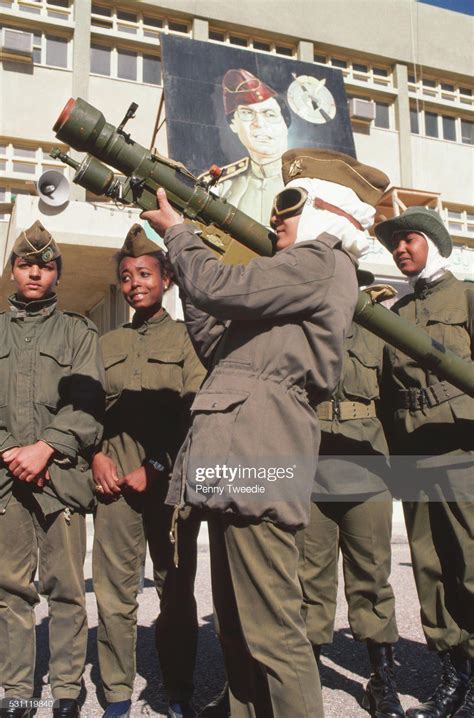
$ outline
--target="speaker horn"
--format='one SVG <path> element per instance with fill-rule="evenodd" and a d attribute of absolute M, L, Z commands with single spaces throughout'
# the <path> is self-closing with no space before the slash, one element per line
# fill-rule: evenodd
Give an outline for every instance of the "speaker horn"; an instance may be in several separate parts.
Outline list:
<path fill-rule="evenodd" d="M 64 204 L 69 200 L 70 186 L 68 179 L 60 171 L 54 170 L 46 170 L 39 178 L 36 184 L 36 190 L 38 195 L 42 201 L 51 206 L 60 206 Z"/>

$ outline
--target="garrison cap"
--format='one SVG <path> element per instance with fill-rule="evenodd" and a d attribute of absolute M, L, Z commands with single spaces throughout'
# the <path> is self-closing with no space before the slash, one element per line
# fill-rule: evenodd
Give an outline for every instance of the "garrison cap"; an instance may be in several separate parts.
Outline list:
<path fill-rule="evenodd" d="M 12 250 L 12 254 L 25 259 L 31 262 L 37 262 L 45 264 L 60 257 L 61 253 L 51 234 L 46 229 L 38 219 L 33 225 L 26 230 L 22 231 L 16 240 Z"/>
<path fill-rule="evenodd" d="M 392 249 L 392 245 L 391 241 L 394 234 L 400 232 L 419 232 L 427 235 L 437 247 L 440 253 L 444 257 L 449 257 L 452 251 L 452 240 L 440 216 L 435 210 L 429 209 L 423 206 L 410 207 L 398 216 L 380 223 L 374 229 L 377 238 L 391 253 Z"/>
<path fill-rule="evenodd" d="M 247 70 L 243 69 L 229 69 L 225 74 L 222 81 L 223 97 L 225 114 L 228 115 L 234 112 L 239 105 L 247 105 L 260 102 L 276 96 L 279 94 Z"/>
<path fill-rule="evenodd" d="M 124 243 L 120 251 L 123 255 L 136 258 L 143 255 L 155 253 L 162 251 L 159 245 L 148 238 L 142 226 L 137 223 L 135 223 L 128 232 Z"/>
<path fill-rule="evenodd" d="M 364 164 L 346 154 L 331 150 L 315 148 L 295 148 L 285 152 L 282 156 L 282 172 L 284 184 L 300 177 L 319 179 L 339 184 L 348 187 L 354 191 L 361 201 L 374 206 L 379 202 L 390 182 L 389 178 L 380 170 Z"/>

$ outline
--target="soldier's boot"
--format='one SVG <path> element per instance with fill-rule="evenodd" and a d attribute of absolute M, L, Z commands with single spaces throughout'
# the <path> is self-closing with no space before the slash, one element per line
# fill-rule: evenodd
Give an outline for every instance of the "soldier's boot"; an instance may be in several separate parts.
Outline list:
<path fill-rule="evenodd" d="M 463 701 L 459 709 L 453 714 L 453 718 L 473 718 L 474 714 L 474 659 L 471 659 L 471 675 L 469 680 L 467 686 Z"/>
<path fill-rule="evenodd" d="M 368 640 L 367 645 L 372 671 L 362 702 L 362 707 L 368 711 L 374 718 L 397 718 L 404 717 L 405 713 L 400 702 L 395 681 L 393 655 L 392 644 L 379 644 Z"/>
<path fill-rule="evenodd" d="M 79 703 L 76 699 L 62 698 L 54 701 L 53 708 L 53 718 L 79 718 L 80 714 L 80 708 Z"/>
<path fill-rule="evenodd" d="M 219 696 L 218 696 L 201 711 L 198 718 L 230 718 L 231 715 L 230 710 L 229 689 L 227 683 Z"/>
<path fill-rule="evenodd" d="M 440 681 L 433 694 L 426 702 L 407 710 L 407 718 L 450 718 L 461 706 L 465 695 L 470 672 L 470 661 L 461 655 L 455 648 L 439 654 L 443 667 Z M 466 713 L 472 717 L 473 714 Z"/>
<path fill-rule="evenodd" d="M 123 701 L 112 702 L 108 704 L 102 718 L 129 718 L 131 711 L 131 701 L 132 700 L 128 699 Z"/>
<path fill-rule="evenodd" d="M 0 701 L 0 718 L 28 718 L 33 715 L 35 711 L 31 707 L 31 700 L 26 701 L 26 700 L 11 698 L 5 698 Z"/>

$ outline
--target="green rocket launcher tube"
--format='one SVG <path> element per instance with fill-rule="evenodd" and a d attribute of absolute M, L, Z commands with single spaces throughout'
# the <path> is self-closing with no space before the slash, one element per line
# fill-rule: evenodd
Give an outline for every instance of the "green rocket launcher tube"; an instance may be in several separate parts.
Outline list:
<path fill-rule="evenodd" d="M 206 224 L 216 225 L 243 245 L 263 256 L 271 256 L 274 252 L 274 235 L 265 227 L 217 196 L 204 186 L 181 164 L 151 152 L 134 141 L 123 129 L 126 122 L 133 117 L 137 106 L 132 104 L 118 129 L 106 122 L 101 112 L 80 98 L 76 100 L 70 98 L 53 127 L 58 139 L 76 149 L 90 154 L 80 164 L 57 150 L 53 150 L 54 155 L 76 169 L 75 182 L 99 195 L 104 194 L 126 204 L 135 203 L 143 209 L 156 209 L 156 189 L 160 186 L 166 190 L 170 203 L 188 218 Z M 428 369 L 474 398 L 474 366 L 461 358 L 419 329 L 379 304 L 366 293 L 361 292 L 355 309 L 354 320 Z M 103 162 L 122 172 L 127 178 L 123 181 L 115 178 L 112 172 Z"/>
<path fill-rule="evenodd" d="M 233 206 L 224 201 L 199 184 L 197 180 L 183 165 L 151 152 L 133 140 L 123 129 L 126 122 L 133 117 L 137 106 L 132 104 L 118 129 L 107 123 L 102 113 L 84 100 L 70 98 L 53 127 L 57 138 L 79 151 L 87 152 L 123 173 L 128 179 L 123 183 L 121 196 L 116 196 L 119 201 L 137 204 L 144 209 L 156 209 L 156 190 L 160 185 L 166 189 L 169 201 L 189 219 L 195 219 L 206 224 L 214 224 L 254 251 L 269 256 L 273 253 L 272 232 Z M 77 178 L 78 184 L 83 183 Z"/>

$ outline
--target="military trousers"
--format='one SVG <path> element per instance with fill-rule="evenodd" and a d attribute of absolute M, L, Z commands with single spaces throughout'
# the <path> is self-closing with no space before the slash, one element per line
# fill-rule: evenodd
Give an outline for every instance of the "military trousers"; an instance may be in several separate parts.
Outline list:
<path fill-rule="evenodd" d="M 314 646 L 332 643 L 337 599 L 339 549 L 342 553 L 345 596 L 348 604 L 348 619 L 354 638 L 360 641 L 371 640 L 378 643 L 392 643 L 398 640 L 394 593 L 389 582 L 391 560 L 392 499 L 388 491 L 369 500 L 358 502 L 322 502 L 312 503 L 310 525 L 297 533 L 296 542 L 299 552 L 298 573 L 303 595 L 302 614 L 305 621 L 309 640 Z"/>
<path fill-rule="evenodd" d="M 297 574 L 298 555 L 294 533 L 278 528 L 270 522 L 251 523 L 241 519 L 213 515 L 209 520 L 212 589 L 218 632 L 222 647 L 228 680 L 232 718 L 322 718 L 323 710 L 320 683 L 317 666 L 301 614 L 302 595 Z"/>
<path fill-rule="evenodd" d="M 417 502 L 404 502 L 403 506 L 415 581 L 420 604 L 421 622 L 429 650 L 442 651 L 458 646 L 468 658 L 474 659 L 474 502 L 462 500 L 462 492 L 456 490 L 456 477 L 461 487 L 464 481 L 473 482 L 473 467 L 449 469 L 449 483 L 441 470 L 428 472 Z"/>
<path fill-rule="evenodd" d="M 34 607 L 39 601 L 39 594 L 47 596 L 49 608 L 49 645 L 50 651 L 49 678 L 54 699 L 78 697 L 86 658 L 87 636 L 87 621 L 83 567 L 86 549 L 86 536 L 85 517 L 78 513 L 67 514 L 63 511 L 44 517 L 32 495 L 29 487 L 20 487 L 14 493 L 0 518 L 0 544 L 2 555 L 0 563 L 0 682 L 4 688 L 6 697 L 28 699 L 33 696 L 35 657 L 35 622 Z M 34 580 L 37 567 L 39 568 L 39 591 Z"/>
<path fill-rule="evenodd" d="M 200 523 L 194 514 L 178 524 L 180 559 L 178 569 L 173 563 L 173 549 L 169 536 L 173 508 L 164 504 L 168 481 L 157 481 L 145 494 L 139 495 L 131 492 L 110 503 L 100 502 L 96 510 L 93 555 L 93 580 L 98 608 L 98 653 L 101 676 L 106 698 L 109 703 L 131 699 L 136 671 L 137 614 L 138 606 L 137 597 L 148 545 L 153 564 L 155 585 L 160 601 L 160 612 L 156 622 L 155 639 L 166 693 L 170 701 L 188 701 L 193 691 L 193 676 L 197 647 L 198 624 L 194 585 L 197 563 L 197 539 Z"/>

